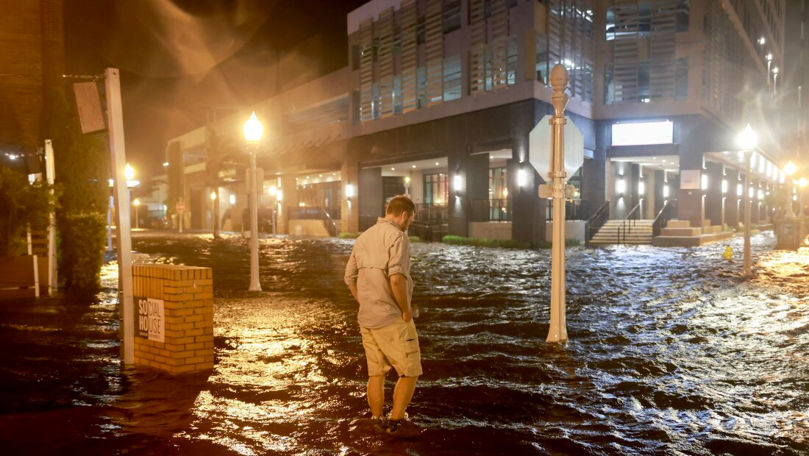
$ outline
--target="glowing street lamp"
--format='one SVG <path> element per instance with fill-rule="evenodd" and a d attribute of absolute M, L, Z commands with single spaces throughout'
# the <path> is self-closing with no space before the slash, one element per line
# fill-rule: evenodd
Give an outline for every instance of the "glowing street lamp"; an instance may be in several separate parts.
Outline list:
<path fill-rule="evenodd" d="M 784 172 L 789 176 L 794 175 L 797 170 L 797 166 L 791 161 L 788 161 L 784 168 Z"/>
<path fill-rule="evenodd" d="M 744 153 L 746 166 L 744 186 L 749 189 L 749 183 L 751 168 L 751 157 L 757 145 L 758 140 L 758 136 L 748 123 L 745 128 L 736 138 L 737 144 Z M 743 273 L 745 277 L 749 277 L 751 268 L 750 248 L 751 196 L 745 191 L 743 204 L 744 210 L 744 240 Z"/>
<path fill-rule="evenodd" d="M 251 186 L 250 190 L 251 196 L 250 206 L 251 218 L 250 257 L 250 282 L 248 291 L 261 291 L 259 278 L 258 247 L 258 200 L 256 160 L 256 151 L 258 144 L 262 137 L 263 133 L 263 127 L 261 123 L 257 118 L 255 112 L 252 112 L 251 116 L 245 123 L 243 127 L 244 136 L 247 143 L 250 158 L 251 180 Z"/>

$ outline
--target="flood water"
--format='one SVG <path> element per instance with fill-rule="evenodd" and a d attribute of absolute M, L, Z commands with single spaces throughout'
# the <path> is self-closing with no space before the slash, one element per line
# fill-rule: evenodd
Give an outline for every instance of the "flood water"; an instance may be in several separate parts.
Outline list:
<path fill-rule="evenodd" d="M 365 368 L 354 303 L 341 277 L 353 240 L 270 238 L 261 240 L 261 295 L 247 294 L 249 268 L 247 242 L 236 236 L 214 241 L 209 236 L 150 234 L 135 238 L 134 248 L 158 262 L 212 267 L 214 272 L 216 366 L 211 374 L 171 377 L 145 368 L 122 368 L 119 359 L 115 264 L 104 267 L 104 290 L 95 300 L 60 298 L 0 304 L 0 434 L 6 454 L 119 454 L 308 455 L 389 454 L 425 455 L 638 454 L 809 454 L 809 250 L 772 251 L 773 235 L 765 233 L 753 237 L 754 278 L 747 282 L 737 279 L 741 268 L 741 238 L 698 248 L 656 248 L 648 246 L 618 246 L 600 249 L 571 248 L 567 252 L 567 316 L 569 341 L 565 345 L 547 344 L 550 252 L 453 246 L 436 243 L 413 243 L 414 302 L 420 307 L 419 327 L 424 371 L 408 414 L 425 430 L 416 441 L 383 439 L 366 427 Z M 734 247 L 735 261 L 721 258 L 726 244 Z"/>

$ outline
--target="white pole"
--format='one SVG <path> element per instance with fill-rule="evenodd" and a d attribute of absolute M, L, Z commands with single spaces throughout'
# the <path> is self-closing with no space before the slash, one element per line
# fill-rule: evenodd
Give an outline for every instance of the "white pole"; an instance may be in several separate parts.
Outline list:
<path fill-rule="evenodd" d="M 565 189 L 564 150 L 563 133 L 566 122 L 563 112 L 569 99 L 564 92 L 569 80 L 564 65 L 555 65 L 551 72 L 551 83 L 553 90 L 552 98 L 555 114 L 551 120 L 552 130 L 551 140 L 553 169 L 550 174 L 553 182 L 553 215 L 551 289 L 550 327 L 546 342 L 563 342 L 567 340 L 565 299 L 565 289 L 566 285 L 565 270 Z"/>
<path fill-rule="evenodd" d="M 114 193 L 117 211 L 117 241 L 119 277 L 119 290 L 120 294 L 119 307 L 123 333 L 122 350 L 124 364 L 134 364 L 134 316 L 131 253 L 131 237 L 130 204 L 125 173 L 126 160 L 119 70 L 115 68 L 106 68 L 105 73 L 105 79 L 109 136 L 109 143 L 114 180 Z"/>
<path fill-rule="evenodd" d="M 49 215 L 48 242 L 48 295 L 56 293 L 58 286 L 56 246 L 56 230 L 55 213 L 53 209 Z M 46 173 L 47 183 L 52 187 L 55 180 L 55 166 L 52 143 L 50 139 L 45 140 L 46 162 Z M 51 188 L 51 196 L 54 194 L 53 188 Z"/>
<path fill-rule="evenodd" d="M 256 145 L 247 145 L 250 149 L 251 183 L 250 181 L 251 202 L 250 200 L 251 222 L 250 253 L 250 280 L 249 291 L 261 291 L 261 287 L 259 279 L 258 244 L 258 208 L 256 154 Z"/>
<path fill-rule="evenodd" d="M 743 196 L 744 214 L 744 236 L 743 259 L 743 276 L 748 278 L 751 274 L 751 247 L 750 243 L 751 229 L 751 202 L 749 192 L 749 184 L 751 168 L 751 162 L 752 150 L 745 151 L 746 165 Z"/>
<path fill-rule="evenodd" d="M 34 286 L 35 298 L 40 298 L 39 281 L 38 260 L 36 255 L 33 254 L 32 241 L 32 237 L 29 225 L 26 232 L 27 236 L 27 249 L 28 255 L 33 257 L 33 266 L 34 282 Z"/>
<path fill-rule="evenodd" d="M 108 209 L 107 216 L 107 251 L 113 251 L 112 242 L 112 215 L 114 208 L 114 198 L 112 194 L 110 194 L 109 199 Z"/>
<path fill-rule="evenodd" d="M 40 298 L 40 293 L 39 274 L 38 259 L 37 255 L 32 255 L 33 261 L 34 282 L 34 286 L 35 298 Z"/>

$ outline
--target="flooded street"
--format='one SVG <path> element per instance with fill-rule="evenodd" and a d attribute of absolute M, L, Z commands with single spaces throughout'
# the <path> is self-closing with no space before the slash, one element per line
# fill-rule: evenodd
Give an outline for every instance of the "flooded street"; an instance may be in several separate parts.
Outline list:
<path fill-rule="evenodd" d="M 354 303 L 341 276 L 354 240 L 272 238 L 262 239 L 260 265 L 263 294 L 247 294 L 249 266 L 247 243 L 238 236 L 214 241 L 208 236 L 148 234 L 135 237 L 134 248 L 155 262 L 213 267 L 215 299 L 215 370 L 209 375 L 173 378 L 147 369 L 122 369 L 119 359 L 115 264 L 104 267 L 104 290 L 94 301 L 71 298 L 1 303 L 0 434 L 9 454 L 139 454 L 290 455 L 375 454 L 442 455 L 505 454 L 809 454 L 809 248 L 796 252 L 772 251 L 773 236 L 766 232 L 753 237 L 754 279 L 740 282 L 742 238 L 697 248 L 613 247 L 601 249 L 572 248 L 567 251 L 567 315 L 569 342 L 563 345 L 546 344 L 550 282 L 550 250 L 510 250 L 425 243 L 413 243 L 413 274 L 424 371 L 408 414 L 425 430 L 416 441 L 387 440 L 371 432 L 366 425 L 365 368 Z M 728 263 L 721 255 L 726 245 L 732 245 L 736 260 Z"/>

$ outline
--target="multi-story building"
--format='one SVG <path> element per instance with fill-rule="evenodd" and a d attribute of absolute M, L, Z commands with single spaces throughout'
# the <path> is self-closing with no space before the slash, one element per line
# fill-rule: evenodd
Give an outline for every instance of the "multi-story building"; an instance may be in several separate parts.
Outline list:
<path fill-rule="evenodd" d="M 28 158 L 30 172 L 39 172 L 35 152 L 44 145 L 42 136 L 43 130 L 44 107 L 48 104 L 49 92 L 56 84 L 60 84 L 64 66 L 64 45 L 62 26 L 62 0 L 47 0 L 32 2 L 22 2 L 14 0 L 1 0 L 0 5 L 3 13 L 0 17 L 0 102 L 3 107 L 0 111 L 0 163 L 7 166 L 24 168 L 22 158 Z"/>
<path fill-rule="evenodd" d="M 745 159 L 734 139 L 748 122 L 761 136 L 750 174 L 754 224 L 768 217 L 771 205 L 768 196 L 783 177 L 775 101 L 779 89 L 779 68 L 784 67 L 785 0 L 372 0 L 347 16 L 348 66 L 254 106 L 273 132 L 258 154 L 268 191 L 262 199 L 279 212 L 279 230 L 292 231 L 289 221 L 305 207 L 321 208 L 340 221 L 343 232 L 366 229 L 382 214 L 385 200 L 399 193 L 409 193 L 420 209 L 415 230 L 427 235 L 446 234 L 537 242 L 545 240 L 550 203 L 536 195 L 541 179 L 529 163 L 529 133 L 552 109 L 548 76 L 553 65 L 563 64 L 569 76 L 567 116 L 584 137 L 584 164 L 568 181 L 578 189 L 567 210 L 571 231 L 583 239 L 586 220 L 595 214 L 653 219 L 663 212 L 700 228 L 708 224 L 738 226 Z M 214 125 L 217 135 L 237 135 L 244 113 Z M 168 145 L 173 154 L 204 148 L 205 134 L 192 144 L 179 139 Z M 210 205 L 200 203 L 198 211 L 210 210 Z M 233 184 L 236 193 L 247 192 Z"/>

